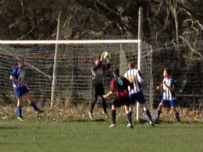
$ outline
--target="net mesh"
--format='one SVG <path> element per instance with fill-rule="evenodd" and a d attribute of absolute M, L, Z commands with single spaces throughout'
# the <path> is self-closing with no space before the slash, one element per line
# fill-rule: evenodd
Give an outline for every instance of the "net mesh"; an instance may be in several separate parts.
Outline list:
<path fill-rule="evenodd" d="M 56 91 L 55 102 L 68 102 L 76 104 L 79 103 L 89 103 L 91 100 L 91 82 L 92 78 L 91 67 L 93 62 L 93 58 L 101 54 L 103 51 L 108 50 L 111 54 L 111 68 L 105 72 L 104 80 L 105 92 L 109 91 L 109 83 L 112 78 L 112 70 L 118 67 L 123 75 L 127 68 L 127 63 L 130 61 L 134 61 L 137 65 L 137 51 L 138 43 L 121 44 L 123 43 L 115 44 L 110 43 L 108 44 L 85 44 L 63 45 L 59 45 L 58 50 L 56 73 Z M 163 79 L 162 74 L 164 68 L 167 67 L 171 69 L 173 78 L 175 79 L 175 90 L 179 106 L 191 109 L 202 109 L 203 89 L 203 59 L 197 56 L 187 57 L 189 49 L 187 45 L 179 45 L 179 52 L 172 46 L 164 46 L 163 48 L 151 49 L 151 46 L 144 42 L 142 43 L 141 60 L 141 69 L 144 79 L 143 88 L 146 99 L 150 107 L 156 107 L 160 101 L 161 97 L 161 92 L 155 90 L 156 86 L 161 83 L 162 79 Z M 25 58 L 26 66 L 26 80 L 29 84 L 31 89 L 30 91 L 34 96 L 37 102 L 41 102 L 46 104 L 50 104 L 52 81 L 54 59 L 55 45 L 41 45 L 0 45 L 0 69 L 1 73 L 0 78 L 0 102 L 7 103 L 15 103 L 15 97 L 9 77 L 11 71 L 16 65 L 17 57 L 21 56 Z"/>
<path fill-rule="evenodd" d="M 137 43 L 123 44 L 114 44 L 110 43 L 108 44 L 85 44 L 63 45 L 58 45 L 58 51 L 56 73 L 55 100 L 55 102 L 87 103 L 91 102 L 91 83 L 92 77 L 91 68 L 93 61 L 94 57 L 100 55 L 103 51 L 108 50 L 111 55 L 110 61 L 111 65 L 110 69 L 105 72 L 104 81 L 104 85 L 106 93 L 109 89 L 109 81 L 113 78 L 112 73 L 113 69 L 119 68 L 122 75 L 127 69 L 127 63 L 130 61 L 134 61 L 137 65 Z M 13 92 L 12 85 L 9 79 L 9 75 L 11 71 L 16 65 L 17 57 L 24 57 L 26 65 L 26 74 L 25 78 L 31 89 L 30 93 L 34 95 L 36 101 L 50 104 L 54 58 L 55 48 L 55 44 L 51 45 L 33 45 L 7 46 L 0 45 L 0 70 L 2 74 L 0 76 L 0 91 L 1 89 L 0 97 L 3 102 L 15 102 L 15 95 Z M 146 95 L 149 95 L 149 90 L 148 81 L 150 81 L 149 76 L 150 69 L 151 64 L 150 60 L 151 60 L 150 54 L 148 49 L 143 49 L 142 54 L 142 61 L 143 65 L 141 70 L 142 70 L 143 75 L 146 79 L 144 86 Z M 143 43 L 145 47 L 148 47 L 149 45 Z"/>

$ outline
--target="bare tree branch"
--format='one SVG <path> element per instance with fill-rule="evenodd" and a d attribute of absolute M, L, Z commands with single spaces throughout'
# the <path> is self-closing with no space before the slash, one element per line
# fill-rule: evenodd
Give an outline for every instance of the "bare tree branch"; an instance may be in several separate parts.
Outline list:
<path fill-rule="evenodd" d="M 197 51 L 194 47 L 191 46 L 190 42 L 186 39 L 184 37 L 180 36 L 180 39 L 184 40 L 182 41 L 185 42 L 187 46 L 188 46 L 191 51 L 190 56 L 190 57 L 192 60 L 194 55 L 200 56 L 197 58 L 195 58 L 199 60 L 203 58 L 201 57 L 203 57 L 201 53 Z"/>
<path fill-rule="evenodd" d="M 164 29 L 166 29 L 169 17 L 170 13 L 168 9 L 167 10 L 167 15 L 165 20 Z"/>
<path fill-rule="evenodd" d="M 22 10 L 23 17 L 24 15 L 24 5 L 23 0 L 20 0 L 21 12 Z"/>
<path fill-rule="evenodd" d="M 98 3 L 107 10 L 112 13 L 118 16 L 120 16 L 120 14 L 106 5 L 105 2 L 99 1 L 101 0 L 97 0 L 97 4 Z"/>

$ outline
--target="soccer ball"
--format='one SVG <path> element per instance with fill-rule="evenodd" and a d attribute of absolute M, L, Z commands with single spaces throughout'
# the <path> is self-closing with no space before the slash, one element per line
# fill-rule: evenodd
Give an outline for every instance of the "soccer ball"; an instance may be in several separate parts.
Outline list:
<path fill-rule="evenodd" d="M 104 56 L 103 55 L 104 59 L 106 59 L 111 57 L 111 54 L 109 52 L 105 51 Z"/>

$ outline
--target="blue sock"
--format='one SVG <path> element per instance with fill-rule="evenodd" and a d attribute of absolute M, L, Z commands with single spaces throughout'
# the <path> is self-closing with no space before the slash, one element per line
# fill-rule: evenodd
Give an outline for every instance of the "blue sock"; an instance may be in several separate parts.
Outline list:
<path fill-rule="evenodd" d="M 180 122 L 180 119 L 178 111 L 175 115 L 177 121 Z"/>
<path fill-rule="evenodd" d="M 152 121 L 152 118 L 149 110 L 146 110 L 146 114 L 147 116 L 149 121 Z"/>
<path fill-rule="evenodd" d="M 161 113 L 161 110 L 159 110 L 157 111 L 156 120 L 160 120 L 159 119 Z"/>
<path fill-rule="evenodd" d="M 30 102 L 32 103 L 30 104 L 33 108 L 35 111 L 39 111 L 39 110 L 35 103 L 34 102 Z"/>
<path fill-rule="evenodd" d="M 17 108 L 17 113 L 18 117 L 22 117 L 22 108 L 23 107 L 19 106 Z"/>

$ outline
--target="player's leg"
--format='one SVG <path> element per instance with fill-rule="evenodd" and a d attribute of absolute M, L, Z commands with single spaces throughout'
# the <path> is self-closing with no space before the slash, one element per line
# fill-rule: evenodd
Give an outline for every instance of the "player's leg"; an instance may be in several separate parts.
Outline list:
<path fill-rule="evenodd" d="M 98 95 L 97 95 L 93 96 L 93 97 L 92 101 L 90 105 L 90 109 L 89 112 L 92 113 L 93 113 L 94 107 L 97 101 Z"/>
<path fill-rule="evenodd" d="M 142 107 L 146 115 L 150 125 L 154 126 L 153 120 L 150 112 L 146 105 L 146 103 L 142 103 L 140 102 L 141 109 Z"/>
<path fill-rule="evenodd" d="M 23 95 L 23 91 L 21 87 L 16 87 L 18 88 L 14 88 L 14 91 L 16 95 L 17 99 L 17 111 L 18 119 L 21 121 L 23 121 L 22 112 L 22 105 L 21 104 Z"/>
<path fill-rule="evenodd" d="M 17 111 L 18 119 L 21 121 L 23 121 L 22 112 L 22 106 L 21 101 L 22 103 L 22 98 L 17 98 Z"/>
<path fill-rule="evenodd" d="M 135 94 L 129 94 L 129 114 L 131 118 L 132 119 L 133 110 L 133 106 L 136 102 L 135 96 L 136 98 Z M 131 121 L 132 121 L 132 120 L 131 120 Z"/>
<path fill-rule="evenodd" d="M 155 122 L 158 122 L 162 111 L 163 105 L 164 107 L 164 103 L 165 102 L 161 101 L 158 106 L 157 112 L 156 115 Z"/>
<path fill-rule="evenodd" d="M 102 103 L 103 110 L 104 114 L 108 117 L 107 110 L 106 101 L 103 97 L 104 93 L 105 95 L 103 84 L 99 84 L 97 89 L 98 91 L 99 96 L 100 95 Z"/>
<path fill-rule="evenodd" d="M 136 96 L 137 101 L 139 102 L 145 113 L 147 117 L 150 124 L 151 125 L 153 125 L 153 122 L 150 111 L 149 110 L 146 105 L 146 101 L 144 95 L 142 91 L 141 91 L 137 93 Z"/>
<path fill-rule="evenodd" d="M 106 106 L 107 107 L 106 105 L 106 101 L 101 94 L 102 103 L 103 111 L 104 113 L 108 113 L 107 112 L 106 108 L 107 110 Z"/>
<path fill-rule="evenodd" d="M 35 103 L 35 102 L 32 101 L 32 98 L 30 94 L 28 93 L 25 94 L 25 95 L 27 99 L 27 100 L 30 105 L 35 111 L 37 114 L 44 112 L 43 111 L 39 109 Z"/>
<path fill-rule="evenodd" d="M 93 83 L 92 86 L 92 97 L 90 105 L 90 108 L 89 112 L 92 113 L 93 113 L 93 110 L 98 98 L 99 94 L 99 89 L 98 84 Z"/>
<path fill-rule="evenodd" d="M 173 110 L 175 117 L 177 121 L 177 122 L 181 122 L 180 117 L 175 105 L 176 105 L 176 101 L 175 100 L 171 100 L 173 101 L 170 101 L 170 105 L 172 110 Z"/>
<path fill-rule="evenodd" d="M 177 111 L 176 107 L 174 106 L 171 107 L 171 108 L 173 111 L 175 115 L 175 117 L 177 121 L 177 122 L 181 122 L 179 114 Z"/>
<path fill-rule="evenodd" d="M 101 94 L 102 103 L 103 111 L 107 118 L 109 118 L 107 110 L 106 101 Z"/>
<path fill-rule="evenodd" d="M 133 104 L 132 104 L 130 105 L 129 106 L 129 113 L 130 111 L 132 115 L 133 109 Z"/>
<path fill-rule="evenodd" d="M 96 90 L 93 90 L 92 95 L 92 99 L 90 105 L 90 109 L 88 113 L 90 120 L 94 120 L 93 114 L 93 110 L 95 105 L 97 101 L 98 96 Z"/>
<path fill-rule="evenodd" d="M 130 110 L 128 105 L 124 105 L 125 111 L 127 118 L 128 122 L 127 127 L 133 128 L 132 121 L 132 112 Z"/>
<path fill-rule="evenodd" d="M 134 105 L 136 101 L 135 96 L 136 98 L 135 94 L 129 94 L 129 102 L 130 102 L 129 106 L 129 110 L 132 114 L 133 109 L 133 105 Z"/>
<path fill-rule="evenodd" d="M 133 104 L 130 104 L 129 107 L 129 116 L 132 124 L 132 120 L 133 108 Z"/>
<path fill-rule="evenodd" d="M 109 127 L 111 128 L 115 127 L 116 123 L 116 107 L 113 103 L 111 107 L 112 123 Z"/>

